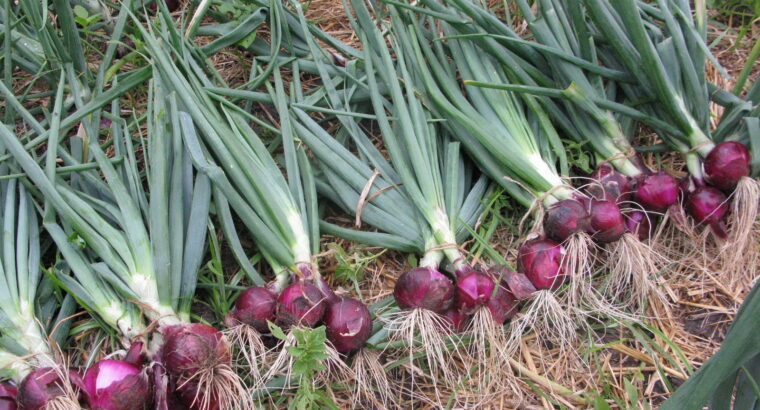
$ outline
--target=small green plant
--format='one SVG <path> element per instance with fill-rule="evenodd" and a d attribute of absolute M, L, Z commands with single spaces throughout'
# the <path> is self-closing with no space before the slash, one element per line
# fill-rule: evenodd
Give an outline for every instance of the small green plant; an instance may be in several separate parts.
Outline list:
<path fill-rule="evenodd" d="M 85 8 L 80 5 L 76 5 L 73 9 L 76 23 L 86 29 L 90 26 L 100 21 L 102 17 L 101 14 L 90 14 Z"/>
<path fill-rule="evenodd" d="M 362 251 L 362 247 L 353 247 L 347 250 L 337 243 L 331 243 L 327 245 L 329 250 L 333 251 L 337 262 L 335 270 L 334 278 L 342 283 L 352 283 L 359 294 L 359 283 L 363 281 L 365 277 L 366 269 L 372 262 L 387 251 L 387 249 L 375 254 Z"/>
<path fill-rule="evenodd" d="M 312 383 L 315 373 L 326 369 L 323 361 L 328 357 L 326 353 L 326 330 L 324 325 L 314 329 L 300 328 L 295 328 L 291 330 L 296 343 L 285 348 L 293 359 L 292 370 L 293 376 L 298 379 L 298 389 L 289 406 L 290 409 L 304 410 L 317 408 L 326 409 L 338 409 L 333 400 L 322 391 L 316 389 Z M 269 327 L 272 335 L 285 342 L 287 337 L 280 327 L 270 322 Z"/>

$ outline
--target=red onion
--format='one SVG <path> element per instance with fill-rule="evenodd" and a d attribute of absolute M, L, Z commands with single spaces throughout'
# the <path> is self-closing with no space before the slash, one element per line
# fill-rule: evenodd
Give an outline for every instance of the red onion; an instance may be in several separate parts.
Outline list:
<path fill-rule="evenodd" d="M 619 202 L 630 200 L 632 195 L 631 188 L 631 182 L 629 177 L 618 172 L 610 164 L 601 164 L 591 176 L 597 183 L 592 183 L 587 190 L 591 196 L 597 199 L 607 199 Z"/>
<path fill-rule="evenodd" d="M 2 382 L 0 385 L 0 410 L 16 410 L 17 408 L 16 400 L 18 391 L 16 387 L 12 384 L 8 382 Z"/>
<path fill-rule="evenodd" d="M 201 371 L 219 364 L 227 364 L 231 362 L 230 349 L 221 332 L 214 328 L 204 324 L 195 323 L 170 326 L 163 331 L 164 341 L 161 354 L 162 361 L 169 375 L 186 379 L 191 378 Z"/>
<path fill-rule="evenodd" d="M 651 173 L 638 178 L 635 194 L 636 201 L 647 209 L 658 212 L 665 212 L 669 207 L 677 202 L 679 189 L 678 182 L 670 175 L 662 171 L 655 173 Z"/>
<path fill-rule="evenodd" d="M 603 243 L 608 243 L 616 241 L 625 233 L 626 227 L 624 219 L 616 202 L 609 200 L 594 200 L 591 200 L 591 205 L 589 232 L 596 241 Z"/>
<path fill-rule="evenodd" d="M 372 321 L 370 313 L 368 309 L 364 304 L 357 300 L 349 297 L 342 297 L 337 302 L 329 304 L 326 311 L 324 320 L 326 327 L 327 336 L 337 351 L 341 353 L 349 353 L 358 350 L 363 347 L 371 335 L 372 329 Z"/>
<path fill-rule="evenodd" d="M 319 323 L 323 316 L 326 308 L 326 299 L 323 293 L 313 284 L 311 280 L 299 280 L 286 288 L 282 291 L 277 300 L 276 316 L 278 322 L 285 326 L 291 326 L 299 324 L 309 327 L 312 327 Z"/>
<path fill-rule="evenodd" d="M 206 392 L 199 390 L 197 382 L 193 379 L 188 381 L 184 381 L 176 388 L 176 392 L 173 399 L 176 402 L 170 404 L 169 410 L 179 410 L 185 408 L 192 410 L 222 410 L 219 405 L 219 401 L 212 397 L 210 400 L 204 400 Z M 201 404 L 205 402 L 209 405 L 206 407 L 202 407 Z"/>
<path fill-rule="evenodd" d="M 59 376 L 59 371 L 68 371 L 70 382 L 77 386 L 82 386 L 82 381 L 78 373 L 71 370 L 53 369 L 48 367 L 44 367 L 36 370 L 27 375 L 20 384 L 18 388 L 17 403 L 19 409 L 24 410 L 41 410 L 45 408 L 49 401 L 59 396 L 65 395 L 67 390 L 72 388 L 64 385 L 65 381 Z"/>
<path fill-rule="evenodd" d="M 738 142 L 728 141 L 716 145 L 707 156 L 704 161 L 704 172 L 710 184 L 719 189 L 725 191 L 733 190 L 741 178 L 749 176 L 751 168 L 751 155 L 747 147 Z"/>
<path fill-rule="evenodd" d="M 89 405 L 94 410 L 142 410 L 150 407 L 150 390 L 146 375 L 137 367 L 124 361 L 114 360 L 102 360 L 87 370 L 84 379 L 85 391 Z"/>
<path fill-rule="evenodd" d="M 650 220 L 646 213 L 642 211 L 633 211 L 625 215 L 625 219 L 626 229 L 630 232 L 635 235 L 641 240 L 648 239 L 651 235 L 651 225 Z"/>
<path fill-rule="evenodd" d="M 561 245 L 548 239 L 538 239 L 529 241 L 522 245 L 518 253 L 518 266 L 526 275 L 537 290 L 548 289 L 554 290 L 558 288 L 564 280 L 566 275 L 562 267 L 562 261 L 565 251 Z"/>
<path fill-rule="evenodd" d="M 439 313 L 443 313 L 452 306 L 454 295 L 454 287 L 451 280 L 438 271 L 434 269 L 426 267 L 419 267 L 410 270 L 401 275 L 397 281 L 394 288 L 394 298 L 402 309 L 424 308 Z"/>
<path fill-rule="evenodd" d="M 501 280 L 506 286 L 512 296 L 518 300 L 528 299 L 537 290 L 525 274 L 515 272 L 503 265 L 498 265 L 490 268 L 489 271 L 494 279 L 496 281 Z"/>
<path fill-rule="evenodd" d="M 457 271 L 456 294 L 456 304 L 458 309 L 464 313 L 471 314 L 481 306 L 487 303 L 494 289 L 494 281 L 487 275 L 468 266 Z"/>
<path fill-rule="evenodd" d="M 277 295 L 265 287 L 259 286 L 249 288 L 242 292 L 236 301 L 235 306 L 235 310 L 231 315 L 241 323 L 254 327 L 260 332 L 264 333 L 268 332 L 268 321 L 274 322 L 275 318 L 275 314 Z"/>
<path fill-rule="evenodd" d="M 552 205 L 547 209 L 544 221 L 544 229 L 546 234 L 549 238 L 559 242 L 563 242 L 570 236 L 578 232 L 588 231 L 589 225 L 589 217 L 588 213 L 582 204 L 576 200 L 569 199 L 560 201 Z"/>
<path fill-rule="evenodd" d="M 499 324 L 503 324 L 517 313 L 518 302 L 509 289 L 506 281 L 502 280 L 499 285 L 494 295 L 490 297 L 486 305 L 494 321 Z"/>
<path fill-rule="evenodd" d="M 715 188 L 707 186 L 699 187 L 686 198 L 686 210 L 700 223 L 706 223 L 710 225 L 716 233 L 723 237 L 725 234 L 725 229 L 723 225 L 722 219 L 728 210 L 727 199 L 722 192 Z"/>
<path fill-rule="evenodd" d="M 443 317 L 450 326 L 450 330 L 454 333 L 460 333 L 466 330 L 470 320 L 471 316 L 461 312 L 455 307 L 451 307 L 442 314 Z"/>

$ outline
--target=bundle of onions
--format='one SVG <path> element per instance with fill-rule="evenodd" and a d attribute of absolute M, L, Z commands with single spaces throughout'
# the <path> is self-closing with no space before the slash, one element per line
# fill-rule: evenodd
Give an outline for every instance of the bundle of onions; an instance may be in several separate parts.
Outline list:
<path fill-rule="evenodd" d="M 422 341 L 433 384 L 456 382 L 446 350 L 451 343 L 445 314 L 453 309 L 465 316 L 476 315 L 482 326 L 473 332 L 481 347 L 501 337 L 501 327 L 509 314 L 500 315 L 498 323 L 487 310 L 488 301 L 493 297 L 506 298 L 511 296 L 496 292 L 495 278 L 474 269 L 468 264 L 458 245 L 467 233 L 465 225 L 474 223 L 482 208 L 479 203 L 488 190 L 486 180 L 478 177 L 465 164 L 459 152 L 459 146 L 427 123 L 430 118 L 410 88 L 402 89 L 395 78 L 411 79 L 401 56 L 398 69 L 391 63 L 390 54 L 364 4 L 356 1 L 353 7 L 357 14 L 356 26 L 364 46 L 367 81 L 374 113 L 357 115 L 376 119 L 391 158 L 387 162 L 354 120 L 356 116 L 337 96 L 332 80 L 324 81 L 325 92 L 333 108 L 344 108 L 340 111 L 331 110 L 343 125 L 342 130 L 360 150 L 361 158 L 355 155 L 333 138 L 303 110 L 312 109 L 299 101 L 291 105 L 289 112 L 280 108 L 280 116 L 291 115 L 297 137 L 308 145 L 319 161 L 322 177 L 317 181 L 320 192 L 357 218 L 358 223 L 367 222 L 384 232 L 369 233 L 322 223 L 323 231 L 360 242 L 423 254 L 419 267 L 403 273 L 397 280 L 394 296 L 401 310 L 384 318 L 389 337 Z M 391 96 L 387 101 L 379 92 L 379 82 L 388 87 Z M 439 270 L 444 257 L 448 260 L 451 277 Z M 409 346 L 410 356 L 417 350 L 414 346 Z M 320 52 L 314 45 L 313 53 Z"/>
<path fill-rule="evenodd" d="M 228 343 L 221 333 L 208 325 L 190 323 L 190 308 L 205 247 L 207 218 L 212 190 L 208 178 L 202 174 L 195 176 L 181 138 L 176 100 L 168 95 L 158 77 L 152 83 L 148 127 L 150 134 L 146 151 L 147 162 L 143 168 L 130 154 L 118 168 L 106 155 L 96 139 L 91 139 L 87 150 L 95 158 L 96 170 L 81 171 L 78 179 L 67 182 L 55 176 L 55 161 L 58 154 L 67 161 L 76 161 L 82 154 L 72 155 L 57 145 L 58 131 L 53 127 L 47 149 L 47 174 L 38 166 L 14 135 L 6 132 L 0 133 L 3 141 L 27 175 L 45 196 L 47 217 L 43 223 L 74 275 L 60 273 L 57 278 L 70 293 L 105 324 L 116 331 L 126 346 L 144 336 L 147 328 L 138 315 L 142 310 L 158 330 L 150 349 L 159 365 L 164 367 L 169 380 L 156 383 L 159 393 L 170 394 L 179 393 L 188 407 L 202 409 L 237 406 L 252 407 L 251 399 L 239 378 L 231 368 Z M 124 122 L 113 122 L 113 132 L 117 152 L 134 152 L 129 130 Z M 140 182 L 142 169 L 146 169 L 148 176 L 147 192 Z M 85 246 L 76 246 L 70 239 L 74 234 Z M 169 392 L 163 391 L 163 386 L 170 386 Z M 58 214 L 59 224 L 51 215 Z M 113 108 L 118 116 L 118 103 Z"/>
<path fill-rule="evenodd" d="M 597 0 L 588 0 L 586 6 L 589 31 L 599 33 L 607 39 L 599 56 L 606 65 L 624 68 L 636 81 L 619 84 L 627 101 L 649 101 L 641 109 L 665 123 L 672 124 L 669 128 L 653 127 L 669 147 L 683 155 L 690 175 L 681 187 L 685 209 L 699 225 L 709 225 L 719 241 L 719 251 L 727 265 L 733 266 L 757 252 L 755 230 L 760 194 L 760 185 L 750 177 L 751 156 L 747 146 L 737 141 L 718 141 L 711 136 L 708 85 L 705 68 L 707 59 L 725 75 L 724 71 L 709 51 L 706 44 L 705 4 L 697 5 L 695 22 L 688 3 L 671 1 L 661 2 L 657 7 L 641 4 L 631 0 L 621 1 L 613 5 Z M 741 271 L 730 267 L 729 272 Z M 724 219 L 728 215 L 728 224 Z"/>
<path fill-rule="evenodd" d="M 624 220 L 615 201 L 592 198 L 569 185 L 562 176 L 567 170 L 564 148 L 546 114 L 532 97 L 522 100 L 516 94 L 467 86 L 465 95 L 454 75 L 454 68 L 465 78 L 478 78 L 486 82 L 507 83 L 506 73 L 496 67 L 494 60 L 457 40 L 450 41 L 447 49 L 426 44 L 423 26 L 410 16 L 405 23 L 396 18 L 394 34 L 413 57 L 425 100 L 438 117 L 443 118 L 452 135 L 459 139 L 479 166 L 497 181 L 501 181 L 509 193 L 522 204 L 541 211 L 529 236 L 551 245 L 557 251 L 532 250 L 533 241 L 525 242 L 523 254 L 539 253 L 541 262 L 557 259 L 560 263 L 532 263 L 522 266 L 528 278 L 547 278 L 532 284 L 540 291 L 534 293 L 529 308 L 512 324 L 511 345 L 516 346 L 523 331 L 530 327 L 541 334 L 541 339 L 559 341 L 561 346 L 570 346 L 570 341 L 575 338 L 575 326 L 583 323 L 588 311 L 589 303 L 595 296 L 591 278 L 593 235 L 597 240 L 616 241 L 625 231 Z M 569 287 L 558 302 L 554 292 L 565 279 L 569 278 Z M 601 303 L 594 301 L 594 311 L 599 312 Z M 613 307 L 605 306 L 607 313 L 617 313 Z M 399 8 L 399 15 L 407 13 Z"/>
<path fill-rule="evenodd" d="M 21 408 L 34 408 L 46 405 L 68 408 L 78 408 L 79 385 L 69 383 L 69 372 L 63 363 L 58 345 L 63 342 L 69 329 L 66 323 L 48 338 L 48 326 L 53 327 L 63 318 L 71 314 L 75 305 L 72 298 L 66 297 L 56 317 L 56 308 L 61 303 L 52 290 L 53 282 L 46 281 L 42 283 L 41 252 L 38 221 L 33 200 L 26 188 L 15 179 L 0 181 L 0 221 L 4 234 L 0 238 L 0 324 L 0 332 L 3 336 L 0 340 L 0 376 L 9 379 L 18 384 L 18 388 L 9 383 L 3 383 L 2 408 L 15 408 L 17 398 L 20 403 L 34 403 Z M 9 175 L 8 166 L 5 162 L 0 168 L 0 172 L 5 176 Z M 53 386 L 49 391 L 36 388 L 43 384 Z M 38 311 L 37 306 L 43 306 L 42 312 Z"/>
<path fill-rule="evenodd" d="M 619 81 L 626 81 L 626 73 L 592 64 L 596 50 L 583 25 L 577 27 L 579 9 L 548 0 L 539 2 L 538 16 L 525 0 L 516 2 L 531 28 L 533 42 L 522 39 L 501 20 L 496 18 L 487 10 L 469 2 L 454 0 L 450 9 L 443 8 L 437 1 L 426 1 L 435 11 L 446 11 L 456 16 L 455 10 L 472 18 L 473 24 L 464 26 L 453 23 L 449 25 L 450 40 L 460 39 L 467 44 L 474 42 L 496 59 L 509 74 L 509 84 L 484 83 L 474 79 L 465 79 L 465 84 L 561 98 L 560 103 L 550 99 L 539 99 L 551 119 L 563 132 L 592 151 L 599 165 L 586 185 L 588 196 L 597 201 L 591 207 L 611 208 L 607 201 L 615 201 L 624 213 L 625 227 L 613 222 L 612 229 L 597 229 L 608 222 L 598 217 L 592 220 L 592 237 L 602 244 L 607 244 L 608 255 L 600 258 L 611 272 L 601 285 L 604 301 L 626 307 L 642 307 L 651 295 L 663 302 L 664 296 L 652 276 L 658 272 L 662 256 L 643 240 L 652 237 L 652 222 L 657 214 L 666 210 L 677 201 L 677 181 L 669 175 L 649 170 L 630 144 L 628 117 L 619 118 L 610 107 L 643 117 L 652 123 L 658 120 L 606 100 L 608 90 L 598 76 L 603 76 Z M 625 233 L 610 244 L 622 227 Z M 603 217 L 611 214 L 605 212 L 596 212 Z"/>
<path fill-rule="evenodd" d="M 261 340 L 261 332 L 268 332 L 265 323 L 273 322 L 289 330 L 298 327 L 314 327 L 322 323 L 327 309 L 340 308 L 342 299 L 334 294 L 320 274 L 315 256 L 319 248 L 319 230 L 315 189 L 309 163 L 302 149 L 298 149 L 288 129 L 288 121 L 283 119 L 281 132 L 269 126 L 271 130 L 282 134 L 287 180 L 264 143 L 247 123 L 242 113 L 225 102 L 218 104 L 204 87 L 214 85 L 208 77 L 188 66 L 181 57 L 175 63 L 171 57 L 184 55 L 186 44 L 179 44 L 177 49 L 166 50 L 155 38 L 148 37 L 147 47 L 160 75 L 177 97 L 186 110 L 180 118 L 185 143 L 195 166 L 213 181 L 215 202 L 222 216 L 224 230 L 242 266 L 251 265 L 238 241 L 231 215 L 230 207 L 248 229 L 259 250 L 275 273 L 275 280 L 268 284 L 249 266 L 250 278 L 257 286 L 242 293 L 229 319 L 234 328 L 230 330 L 248 351 L 242 358 L 252 360 L 246 365 L 252 369 L 263 367 L 261 361 L 267 361 L 265 372 L 251 374 L 253 389 L 261 389 L 267 381 L 281 374 L 290 380 L 292 359 L 287 347 L 297 342 L 293 332 L 289 332 L 278 354 L 265 358 L 265 347 Z M 283 12 L 281 6 L 271 8 L 273 56 L 281 47 L 281 27 L 279 20 Z M 337 351 L 329 347 L 327 369 L 346 378 L 351 377 L 350 369 L 341 361 Z M 278 81 L 276 95 L 285 95 Z M 278 102 L 278 108 L 286 102 L 283 96 Z"/>

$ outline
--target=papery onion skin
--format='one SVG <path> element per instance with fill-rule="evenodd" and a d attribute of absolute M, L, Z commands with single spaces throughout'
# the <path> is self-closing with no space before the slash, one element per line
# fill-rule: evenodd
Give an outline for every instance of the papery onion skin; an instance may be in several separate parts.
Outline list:
<path fill-rule="evenodd" d="M 563 242 L 575 233 L 588 231 L 589 227 L 589 215 L 583 204 L 576 200 L 570 199 L 566 199 L 553 204 L 547 208 L 543 226 L 547 237 L 558 242 Z"/>
<path fill-rule="evenodd" d="M 547 289 L 552 290 L 556 290 L 563 282 L 566 276 L 562 264 L 565 252 L 564 248 L 560 244 L 549 239 L 536 239 L 525 243 L 520 248 L 518 254 L 518 268 L 525 274 L 536 289 L 541 290 Z"/>
<path fill-rule="evenodd" d="M 732 141 L 727 141 L 718 144 L 713 148 L 704 160 L 704 171 L 709 183 L 716 188 L 725 191 L 730 191 L 734 189 L 741 178 L 749 176 L 751 169 L 751 155 L 747 147 L 738 142 Z"/>
<path fill-rule="evenodd" d="M 403 309 L 411 309 L 418 308 L 427 309 L 437 313 L 443 313 L 453 305 L 455 291 L 452 281 L 437 270 L 427 267 L 418 267 L 410 270 L 402 274 L 397 281 L 394 288 L 394 297 L 398 304 Z"/>
<path fill-rule="evenodd" d="M 17 410 L 16 400 L 18 392 L 17 388 L 9 382 L 2 382 L 0 385 L 0 410 Z"/>
<path fill-rule="evenodd" d="M 66 381 L 62 380 L 59 373 L 63 371 L 68 371 L 69 380 L 74 386 L 82 387 L 82 380 L 78 373 L 72 370 L 53 369 L 48 367 L 44 367 L 35 370 L 28 374 L 18 386 L 17 405 L 20 410 L 43 410 L 49 401 L 58 396 L 64 395 L 66 391 L 75 388 L 72 386 L 65 386 Z"/>
<path fill-rule="evenodd" d="M 371 335 L 372 331 L 372 321 L 370 313 L 367 307 L 361 302 L 355 299 L 347 297 L 342 297 L 336 302 L 329 304 L 325 314 L 324 322 L 326 327 L 327 336 L 337 351 L 341 353 L 350 353 L 359 350 L 364 346 Z"/>
<path fill-rule="evenodd" d="M 84 379 L 86 397 L 91 409 L 96 410 L 138 410 L 151 408 L 151 398 L 149 385 L 146 375 L 137 367 L 127 362 L 116 360 L 101 360 L 87 370 Z"/>

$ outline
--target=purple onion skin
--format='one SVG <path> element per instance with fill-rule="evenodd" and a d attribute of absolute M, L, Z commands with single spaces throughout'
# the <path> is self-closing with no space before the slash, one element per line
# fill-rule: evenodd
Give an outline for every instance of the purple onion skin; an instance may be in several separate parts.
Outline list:
<path fill-rule="evenodd" d="M 625 216 L 625 222 L 627 231 L 637 236 L 641 240 L 645 240 L 651 237 L 651 225 L 650 220 L 645 212 L 639 211 L 632 211 Z"/>
<path fill-rule="evenodd" d="M 308 327 L 313 327 L 320 322 L 324 314 L 327 302 L 325 297 L 321 290 L 314 285 L 311 280 L 300 280 L 286 287 L 280 294 L 277 300 L 276 316 L 278 323 L 284 326 L 289 326 L 302 325 Z"/>
<path fill-rule="evenodd" d="M 591 200 L 590 223 L 590 227 L 589 232 L 596 241 L 602 243 L 609 243 L 617 240 L 626 232 L 626 225 L 622 214 L 616 202 L 612 200 L 595 200 Z"/>
<path fill-rule="evenodd" d="M 85 393 L 91 409 L 96 410 L 140 410 L 150 408 L 150 389 L 146 375 L 141 373 L 139 368 L 126 362 L 117 360 L 102 360 L 87 370 L 84 379 Z"/>
<path fill-rule="evenodd" d="M 164 343 L 161 353 L 161 359 L 168 374 L 175 377 L 186 379 L 192 378 L 200 371 L 212 366 L 231 363 L 230 349 L 221 332 L 214 328 L 204 324 L 195 323 L 170 326 L 163 331 Z"/>
<path fill-rule="evenodd" d="M 486 305 L 494 321 L 499 324 L 503 324 L 510 319 L 516 314 L 519 303 L 510 290 L 506 281 L 502 280 L 499 285 L 494 295 L 490 297 Z"/>
<path fill-rule="evenodd" d="M 203 403 L 206 392 L 198 390 L 198 385 L 193 379 L 177 386 L 173 401 L 168 408 L 168 410 L 179 410 L 183 409 L 196 410 L 222 410 L 219 405 L 219 401 L 214 399 L 208 400 L 209 406 L 207 407 L 201 407 L 201 403 Z"/>
<path fill-rule="evenodd" d="M 658 212 L 664 212 L 678 201 L 679 185 L 675 178 L 661 170 L 660 172 L 647 174 L 638 179 L 635 191 L 635 197 L 636 201 L 647 209 Z"/>
<path fill-rule="evenodd" d="M 530 298 L 536 290 L 534 286 L 530 281 L 525 274 L 514 272 L 506 266 L 501 265 L 497 265 L 489 268 L 489 272 L 493 277 L 495 282 L 501 281 L 502 285 L 506 285 L 507 289 L 516 300 L 522 300 Z"/>
<path fill-rule="evenodd" d="M 9 382 L 2 382 L 0 385 L 0 410 L 17 410 L 16 400 L 18 392 L 17 388 Z"/>
<path fill-rule="evenodd" d="M 536 289 L 541 290 L 547 289 L 552 290 L 556 290 L 562 283 L 566 276 L 562 267 L 562 260 L 565 252 L 563 247 L 559 244 L 549 239 L 536 239 L 525 243 L 520 248 L 518 254 L 518 266 L 525 274 Z"/>
<path fill-rule="evenodd" d="M 17 405 L 20 410 L 40 410 L 44 409 L 48 402 L 54 398 L 65 394 L 64 382 L 59 376 L 58 371 L 51 368 L 46 367 L 37 369 L 26 376 L 18 386 Z M 69 370 L 69 378 L 72 383 L 78 386 L 82 386 L 82 382 L 81 378 L 77 372 Z"/>
<path fill-rule="evenodd" d="M 456 271 L 457 278 L 456 287 L 456 304 L 458 309 L 464 313 L 471 314 L 480 307 L 488 303 L 495 286 L 494 282 L 489 275 L 483 273 L 468 266 L 466 266 Z"/>
<path fill-rule="evenodd" d="M 260 332 L 264 333 L 268 332 L 268 321 L 274 322 L 277 303 L 277 295 L 265 287 L 261 286 L 249 288 L 242 292 L 236 301 L 235 305 L 235 309 L 232 315 L 236 321 L 253 327 Z"/>
<path fill-rule="evenodd" d="M 449 326 L 449 330 L 453 333 L 459 333 L 464 332 L 467 328 L 470 322 L 471 316 L 467 314 L 463 313 L 458 309 L 456 307 L 452 307 L 444 312 L 442 316 Z"/>
<path fill-rule="evenodd" d="M 716 188 L 725 191 L 730 191 L 734 189 L 741 178 L 749 176 L 751 169 L 751 155 L 747 147 L 738 142 L 730 141 L 717 144 L 710 152 L 704 160 L 704 171 L 709 183 Z"/>
<path fill-rule="evenodd" d="M 587 231 L 589 228 L 589 215 L 582 203 L 576 200 L 569 199 L 560 201 L 552 205 L 547 209 L 544 221 L 544 231 L 549 238 L 558 242 L 562 242 L 575 233 Z"/>
<path fill-rule="evenodd" d="M 130 364 L 136 367 L 140 368 L 144 363 L 146 358 L 143 352 L 143 342 L 139 341 L 134 341 L 130 346 L 130 347 L 122 361 Z"/>
<path fill-rule="evenodd" d="M 603 199 L 612 200 L 617 202 L 630 201 L 632 196 L 631 181 L 629 177 L 618 172 L 610 164 L 601 164 L 590 177 L 599 183 L 590 184 L 587 190 L 591 196 L 597 199 Z"/>
<path fill-rule="evenodd" d="M 401 275 L 397 281 L 394 288 L 394 297 L 398 304 L 403 309 L 411 309 L 418 308 L 427 309 L 439 313 L 443 313 L 453 305 L 455 290 L 451 280 L 438 271 L 434 269 L 426 267 L 419 267 L 410 270 Z"/>
<path fill-rule="evenodd" d="M 705 223 L 710 225 L 719 236 L 725 237 L 726 233 L 724 224 L 722 220 L 728 210 L 727 197 L 719 190 L 715 188 L 707 186 L 699 187 L 687 197 L 686 208 L 692 217 L 700 223 Z"/>
<path fill-rule="evenodd" d="M 345 354 L 353 352 L 362 348 L 371 335 L 372 329 L 372 321 L 370 313 L 368 309 L 364 304 L 357 300 L 349 297 L 342 297 L 336 302 L 329 304 L 325 314 L 324 322 L 326 327 L 327 336 L 337 351 Z"/>

